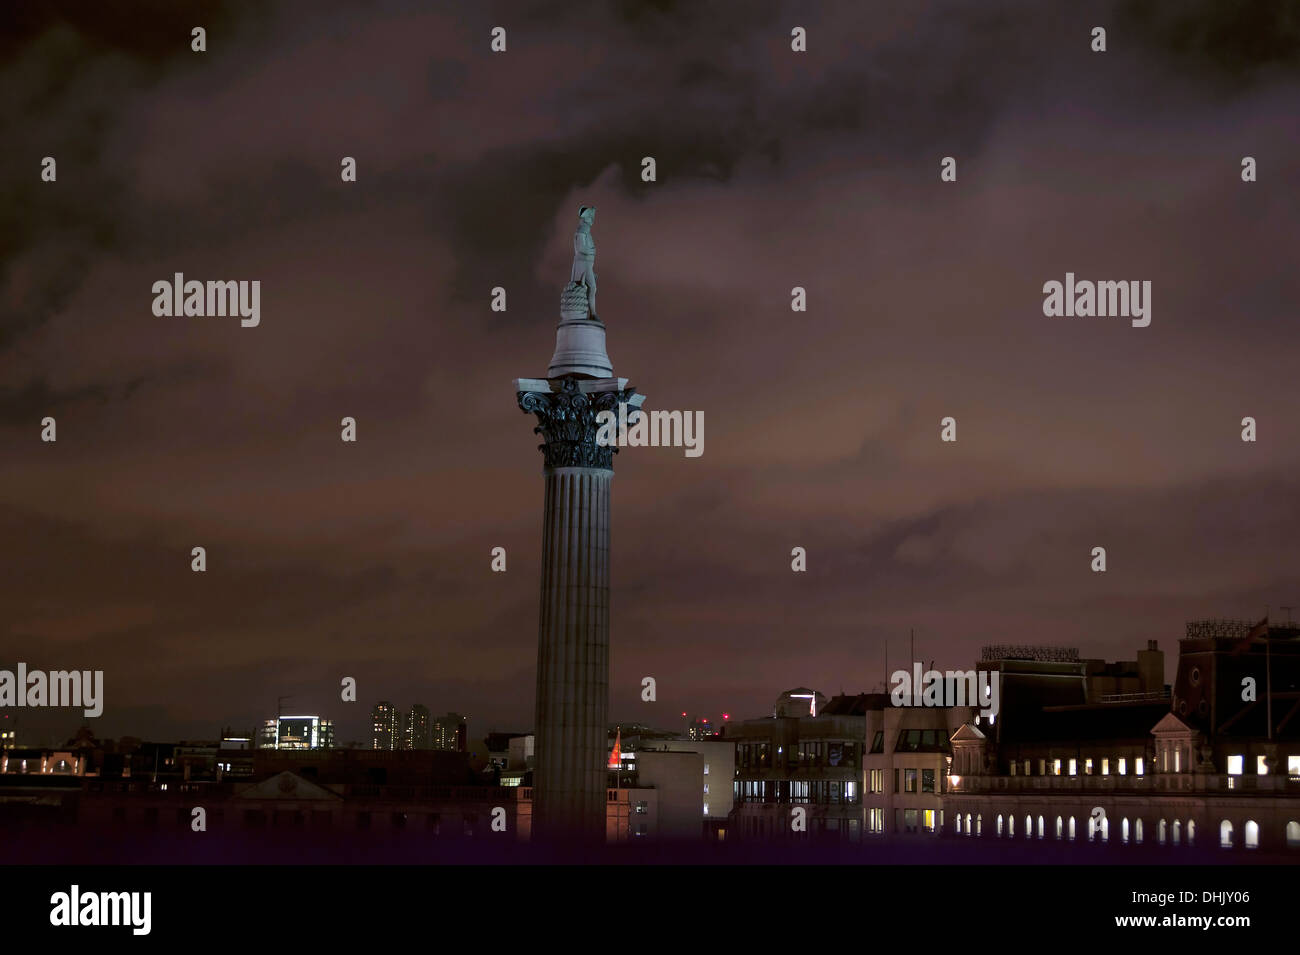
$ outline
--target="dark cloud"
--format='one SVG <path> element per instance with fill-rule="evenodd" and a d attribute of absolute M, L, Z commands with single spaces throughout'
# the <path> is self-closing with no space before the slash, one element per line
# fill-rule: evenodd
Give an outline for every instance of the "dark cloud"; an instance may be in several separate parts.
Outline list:
<path fill-rule="evenodd" d="M 1191 0 L 1177 3 L 1170 0 L 1123 0 L 1116 6 L 1117 26 L 1135 33 L 1145 48 L 1155 51 L 1177 66 L 1188 80 L 1215 78 L 1241 84 L 1281 71 L 1294 76 L 1300 69 L 1300 3 L 1295 0 L 1271 0 L 1265 3 L 1248 0 Z"/>
<path fill-rule="evenodd" d="M 578 204 L 597 203 L 598 267 L 614 365 L 661 408 L 705 411 L 706 455 L 688 460 L 676 449 L 627 449 L 615 462 L 612 714 L 673 724 L 681 710 L 757 715 L 788 684 L 868 690 L 915 628 L 918 655 L 965 665 L 990 641 L 1062 642 L 1113 658 L 1157 637 L 1169 652 L 1186 616 L 1247 615 L 1293 598 L 1300 399 L 1288 385 L 1295 342 L 1293 32 L 1282 12 L 1263 41 L 1247 7 L 1131 4 L 1052 9 L 1036 3 L 635 4 L 283 4 L 162 9 L 142 18 L 25 6 L 0 58 L 0 115 L 13 142 L 0 159 L 0 428 L 4 440 L 0 660 L 106 668 L 105 733 L 212 735 L 220 725 L 253 726 L 286 694 L 339 720 L 341 739 L 363 738 L 368 703 L 384 698 L 470 712 L 475 728 L 528 729 L 531 711 L 542 490 L 533 421 L 515 408 L 511 379 L 545 372 Z M 1155 281 L 1153 326 L 1044 319 L 1040 288 L 1066 271 Z M 152 316 L 150 284 L 172 275 L 261 280 L 264 324 Z M 1261 156 L 1261 182 L 1241 184 L 1236 165 L 1247 152 Z M 207 56 L 189 53 L 188 28 L 210 21 Z M 1110 54 L 1087 51 L 1093 22 L 1110 26 Z M 342 676 L 358 678 L 362 703 L 336 702 Z M 636 692 L 646 674 L 659 679 L 660 703 L 642 704 Z M 38 442 L 43 415 L 59 415 L 58 445 Z M 942 155 L 959 157 L 959 183 L 937 181 Z M 788 51 L 792 25 L 809 28 L 809 54 Z M 42 155 L 59 157 L 59 183 L 39 182 Z M 488 30 L 508 26 L 509 53 L 490 53 Z M 1243 414 L 1260 419 L 1258 444 L 1238 440 Z M 357 156 L 360 181 L 339 182 L 341 156 Z M 344 414 L 360 422 L 356 446 L 338 440 Z M 1108 574 L 1087 569 L 1094 545 L 1108 547 Z M 188 571 L 194 545 L 208 547 L 208 574 Z M 943 416 L 958 418 L 958 443 L 937 441 Z M 507 547 L 509 573 L 489 573 L 492 547 Z M 808 287 L 809 312 L 789 311 L 793 285 Z M 809 549 L 808 574 L 790 573 L 794 545 Z M 509 290 L 508 312 L 487 309 L 496 285 Z M 640 181 L 644 155 L 657 158 L 659 182 Z"/>
<path fill-rule="evenodd" d="M 197 25 L 217 30 L 230 22 L 240 5 L 220 0 L 197 0 L 181 5 L 161 0 L 137 0 L 127 9 L 103 5 L 81 3 L 76 0 L 16 0 L 6 6 L 7 25 L 0 43 L 0 60 L 18 54 L 51 32 L 62 30 L 72 31 L 84 39 L 90 56 L 113 52 L 156 65 L 189 54 L 190 30 Z M 252 12 L 258 5 L 245 3 L 242 7 L 244 13 Z"/>

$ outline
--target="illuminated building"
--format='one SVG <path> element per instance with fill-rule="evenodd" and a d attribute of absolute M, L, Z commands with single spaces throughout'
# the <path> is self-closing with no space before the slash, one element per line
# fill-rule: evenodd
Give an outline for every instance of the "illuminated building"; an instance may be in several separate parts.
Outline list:
<path fill-rule="evenodd" d="M 467 717 L 454 713 L 448 713 L 434 720 L 432 731 L 432 748 L 436 750 L 459 752 L 465 752 L 467 748 Z"/>
<path fill-rule="evenodd" d="M 313 715 L 299 715 L 297 716 L 285 716 L 265 721 L 259 748 L 283 750 L 318 749 L 333 749 L 333 721 Z"/>
<path fill-rule="evenodd" d="M 862 830 L 862 765 L 867 696 L 838 696 L 828 701 L 818 692 L 801 688 L 784 693 L 778 701 L 774 717 L 730 723 L 727 736 L 736 746 L 736 770 L 728 841 L 734 831 L 738 838 L 808 838 L 859 841 Z M 803 830 L 792 827 L 795 807 L 802 807 Z"/>
<path fill-rule="evenodd" d="M 986 719 L 966 723 L 951 737 L 952 759 L 944 832 L 952 837 L 1130 846 L 1154 847 L 1154 851 L 1217 855 L 1221 852 L 1288 853 L 1300 850 L 1300 723 L 1293 719 L 1300 693 L 1300 625 L 1204 619 L 1187 623 L 1172 695 L 1163 686 L 1163 655 L 1153 640 L 1132 662 L 1106 663 L 1095 660 L 1048 660 L 988 647 L 982 667 L 993 651 L 1004 674 L 1002 711 L 992 723 Z M 1255 692 L 1242 692 L 1249 679 Z"/>
<path fill-rule="evenodd" d="M 404 748 L 408 750 L 427 750 L 433 748 L 432 743 L 430 716 L 428 708 L 421 704 L 413 704 L 404 722 Z"/>
<path fill-rule="evenodd" d="M 400 715 L 391 702 L 381 701 L 374 706 L 371 713 L 372 732 L 371 737 L 371 750 L 391 751 L 399 748 L 399 731 Z"/>

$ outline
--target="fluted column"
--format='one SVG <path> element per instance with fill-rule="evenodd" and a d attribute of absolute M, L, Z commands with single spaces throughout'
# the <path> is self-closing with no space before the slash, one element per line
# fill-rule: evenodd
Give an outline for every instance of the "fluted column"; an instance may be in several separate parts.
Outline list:
<path fill-rule="evenodd" d="M 605 839 L 609 657 L 610 522 L 613 447 L 597 444 L 598 415 L 626 403 L 634 412 L 644 398 L 626 386 L 626 379 L 521 379 L 517 384 L 519 407 L 538 416 L 537 432 L 544 436 L 544 496 L 533 788 L 532 833 L 535 840 L 594 843 Z"/>
<path fill-rule="evenodd" d="M 534 787 L 534 832 L 544 839 L 553 836 L 597 842 L 604 834 L 606 790 L 606 730 L 608 719 L 610 496 L 612 469 L 566 467 L 546 470 L 539 630 Z"/>

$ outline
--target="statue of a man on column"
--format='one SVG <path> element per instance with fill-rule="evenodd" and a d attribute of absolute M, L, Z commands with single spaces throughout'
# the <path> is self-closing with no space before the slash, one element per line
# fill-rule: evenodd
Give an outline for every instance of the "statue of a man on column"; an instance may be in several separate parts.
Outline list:
<path fill-rule="evenodd" d="M 593 319 L 597 319 L 596 304 L 596 276 L 594 272 L 595 247 L 591 229 L 596 211 L 595 207 L 581 206 L 579 213 L 579 224 L 574 236 L 574 260 L 571 273 L 570 283 L 585 286 L 587 293 L 587 303 L 589 315 Z"/>

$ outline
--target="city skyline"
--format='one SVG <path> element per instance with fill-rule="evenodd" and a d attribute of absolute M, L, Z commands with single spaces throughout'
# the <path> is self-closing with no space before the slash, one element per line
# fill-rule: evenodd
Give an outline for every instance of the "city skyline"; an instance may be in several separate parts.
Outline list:
<path fill-rule="evenodd" d="M 438 730 L 451 717 L 469 727 L 473 718 L 451 711 L 435 716 L 424 704 L 411 704 L 428 718 L 429 747 L 413 747 L 408 744 L 410 710 L 404 710 L 385 699 L 374 703 L 368 712 L 365 733 L 351 738 L 343 733 L 332 733 L 335 748 L 385 749 L 398 750 L 417 748 L 439 749 Z M 606 725 L 612 737 L 617 726 L 650 728 L 657 732 L 677 732 L 690 739 L 705 738 L 701 733 L 716 733 L 745 720 L 760 719 L 774 708 L 770 703 L 753 712 L 735 714 L 727 707 L 680 712 L 659 723 L 612 714 Z M 891 679 L 884 679 L 869 687 L 827 687 L 827 694 L 815 687 L 805 694 L 810 698 L 815 695 L 820 703 L 833 697 L 892 693 L 901 666 L 903 674 L 933 667 L 940 673 L 945 669 L 942 661 L 911 659 L 906 656 L 890 659 Z M 1043 654 L 1043 659 L 1091 660 L 1110 665 L 1115 661 L 1080 654 L 1077 647 L 1042 643 L 1034 644 L 984 646 L 972 660 L 961 663 L 961 667 L 977 666 L 981 655 L 993 651 L 1031 650 Z M 55 747 L 74 737 L 83 726 L 95 731 L 100 721 L 69 715 L 63 724 L 72 731 L 64 733 L 56 727 L 51 734 L 38 738 L 27 731 L 19 741 L 20 746 Z M 220 740 L 228 729 L 237 733 L 243 724 L 226 721 L 218 733 L 199 734 L 188 737 L 174 733 L 149 736 L 131 732 L 102 734 L 104 740 L 130 738 L 156 742 L 211 739 Z M 51 717 L 66 712 L 58 709 L 7 708 L 1 712 L 6 721 L 5 732 L 12 732 L 22 717 L 35 717 L 40 726 L 49 726 Z M 531 735 L 536 727 L 526 720 L 515 726 L 482 726 L 467 731 L 468 742 L 480 741 L 493 734 Z M 1185 621 L 1186 634 L 1220 624 L 1229 630 L 1249 626 L 1251 622 L 1220 617 Z M 382 707 L 392 707 L 390 727 L 402 745 L 378 746 L 380 711 Z M 780 693 L 776 711 L 792 692 L 809 690 L 805 687 L 785 687 L 779 691 L 775 686 L 754 691 L 756 695 Z M 1162 653 L 1164 674 L 1168 678 L 1177 664 L 1177 654 Z M 1294 627 L 1290 620 L 1272 622 L 1273 629 L 1286 632 Z M 335 725 L 339 722 L 325 712 L 320 717 Z M 256 725 L 269 727 L 275 720 L 258 720 Z M 1129 655 L 1141 655 L 1142 647 L 1134 647 Z"/>
<path fill-rule="evenodd" d="M 963 3 L 878 11 L 845 2 L 798 13 L 810 51 L 791 53 L 789 8 L 759 3 L 742 18 L 686 4 L 620 5 L 602 11 L 376 7 L 304 17 L 289 3 L 252 15 L 214 5 L 205 54 L 189 49 L 190 11 L 152 10 L 149 30 L 128 29 L 112 13 L 27 10 L 1 49 L 14 144 L 0 159 L 5 244 L 0 349 L 4 562 L 0 664 L 105 671 L 104 734 L 197 736 L 260 716 L 279 694 L 336 720 L 341 739 L 365 739 L 366 703 L 340 703 L 340 680 L 355 678 L 358 700 L 430 698 L 471 710 L 484 726 L 514 729 L 532 720 L 538 575 L 537 452 L 500 387 L 549 353 L 575 208 L 599 205 L 604 293 L 616 367 L 633 367 L 660 408 L 701 408 L 709 421 L 707 454 L 634 447 L 620 450 L 611 588 L 611 713 L 666 726 L 682 711 L 760 712 L 782 684 L 868 690 L 916 630 L 916 658 L 965 667 L 985 644 L 1048 640 L 1111 659 L 1202 616 L 1256 617 L 1300 600 L 1291 547 L 1299 529 L 1300 406 L 1289 383 L 1297 276 L 1290 263 L 1300 157 L 1290 106 L 1297 78 L 1294 27 L 1205 4 L 1112 3 L 1066 12 L 1010 1 L 996 19 Z M 1151 324 L 1044 316 L 1043 284 L 1067 276 L 1152 281 Z M 260 281 L 261 321 L 155 315 L 151 285 L 175 275 Z M 1110 26 L 1112 49 L 1094 54 L 1087 38 L 1098 17 Z M 490 52 L 494 16 L 510 27 L 510 52 Z M 58 157 L 58 182 L 40 181 L 40 157 Z M 342 417 L 356 417 L 358 442 L 339 441 Z M 1259 159 L 1258 181 L 1241 181 L 1242 156 Z M 45 415 L 58 419 L 58 442 L 39 441 Z M 807 549 L 808 571 L 791 573 L 791 548 Z M 1260 422 L 1256 443 L 1239 439 L 1245 415 Z M 357 158 L 357 181 L 339 181 L 343 156 Z M 1088 567 L 1095 546 L 1107 547 L 1107 573 Z M 657 158 L 658 181 L 641 181 L 642 157 Z M 191 572 L 192 547 L 206 547 L 207 571 Z M 807 312 L 790 311 L 794 286 L 807 289 Z M 506 548 L 508 571 L 491 571 L 492 548 Z M 957 158 L 956 182 L 939 178 L 945 156 Z M 657 701 L 640 700 L 644 677 L 657 679 Z M 950 414 L 959 440 L 939 440 Z"/>

